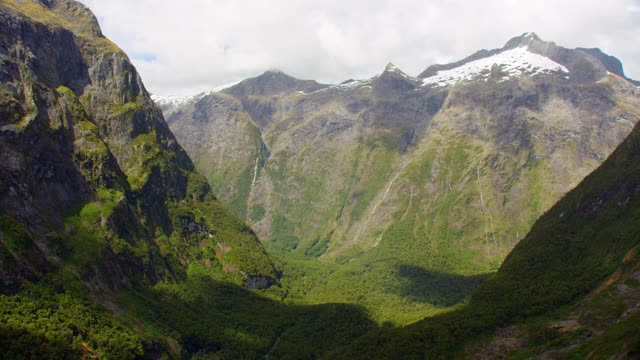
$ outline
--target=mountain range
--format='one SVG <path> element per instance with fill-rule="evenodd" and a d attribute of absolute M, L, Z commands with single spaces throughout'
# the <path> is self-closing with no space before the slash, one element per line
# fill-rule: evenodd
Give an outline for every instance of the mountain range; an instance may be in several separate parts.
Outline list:
<path fill-rule="evenodd" d="M 297 280 L 288 287 L 287 298 L 313 303 L 356 302 L 368 308 L 378 320 L 405 323 L 442 310 L 460 301 L 488 274 L 496 270 L 510 250 L 525 236 L 537 218 L 599 165 L 627 135 L 640 117 L 640 100 L 635 83 L 625 77 L 620 62 L 596 49 L 567 49 L 541 39 L 533 32 L 509 40 L 502 48 L 481 51 L 452 64 L 430 66 L 417 77 L 409 76 L 390 63 L 382 73 L 366 80 L 349 80 L 333 86 L 293 78 L 279 71 L 270 71 L 221 90 L 192 97 L 156 99 L 173 133 L 224 204 L 248 222 L 270 252 L 294 264 L 290 274 L 321 266 L 327 272 L 318 279 L 308 280 L 302 289 Z M 451 287 L 447 296 L 433 296 L 434 288 Z M 443 273 L 459 279 L 451 282 Z"/>
<path fill-rule="evenodd" d="M 351 358 L 635 358 L 640 350 L 640 230 L 638 221 L 640 92 L 636 82 L 625 77 L 620 62 L 596 49 L 566 49 L 528 33 L 512 39 L 501 49 L 483 50 L 453 64 L 431 66 L 414 78 L 391 64 L 374 78 L 327 85 L 271 71 L 218 91 L 182 98 L 152 98 L 126 54 L 104 36 L 89 8 L 72 0 L 0 0 L 0 354 L 10 359 L 51 358 L 157 359 Z"/>

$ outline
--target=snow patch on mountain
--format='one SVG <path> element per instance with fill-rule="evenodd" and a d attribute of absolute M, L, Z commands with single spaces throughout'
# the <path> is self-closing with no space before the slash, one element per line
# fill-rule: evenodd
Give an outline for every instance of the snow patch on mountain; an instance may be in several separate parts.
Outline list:
<path fill-rule="evenodd" d="M 469 82 L 475 80 L 488 79 L 494 64 L 499 66 L 502 74 L 502 78 L 516 77 L 524 75 L 535 75 L 561 73 L 569 73 L 568 69 L 562 65 L 544 56 L 529 51 L 527 47 L 520 47 L 507 50 L 486 58 L 476 60 L 450 70 L 439 71 L 436 75 L 422 79 L 422 86 L 447 86 L 462 82 Z"/>
<path fill-rule="evenodd" d="M 377 75 L 369 79 L 361 80 L 348 80 L 339 84 L 334 85 L 321 89 L 320 89 L 308 94 L 316 94 L 325 92 L 330 91 L 337 91 L 341 92 L 354 89 L 363 88 L 371 88 L 371 85 L 375 79 L 381 75 Z"/>
<path fill-rule="evenodd" d="M 171 96 L 151 95 L 151 99 L 159 106 L 177 106 L 190 103 L 195 102 L 214 92 L 212 91 L 207 91 L 195 95 L 181 96 Z"/>
<path fill-rule="evenodd" d="M 193 95 L 181 96 L 171 96 L 151 95 L 152 100 L 159 106 L 177 106 L 196 102 L 207 96 L 231 87 L 240 83 L 242 81 L 237 81 L 235 82 L 218 86 L 210 90 Z"/>

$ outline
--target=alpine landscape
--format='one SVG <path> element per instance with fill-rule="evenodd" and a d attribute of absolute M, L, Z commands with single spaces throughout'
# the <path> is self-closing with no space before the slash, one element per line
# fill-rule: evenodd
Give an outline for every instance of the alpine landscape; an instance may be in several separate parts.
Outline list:
<path fill-rule="evenodd" d="M 105 36 L 89 7 L 72 0 L 0 0 L 0 357 L 10 359 L 98 358 L 103 359 L 287 359 L 464 358 L 619 359 L 640 357 L 640 129 L 640 83 L 626 76 L 621 61 L 597 48 L 568 48 L 529 32 L 511 38 L 500 48 L 478 51 L 459 61 L 427 66 L 416 77 L 389 63 L 382 72 L 369 78 L 332 83 L 300 79 L 273 69 L 217 89 L 186 96 L 151 95 L 129 56 Z"/>

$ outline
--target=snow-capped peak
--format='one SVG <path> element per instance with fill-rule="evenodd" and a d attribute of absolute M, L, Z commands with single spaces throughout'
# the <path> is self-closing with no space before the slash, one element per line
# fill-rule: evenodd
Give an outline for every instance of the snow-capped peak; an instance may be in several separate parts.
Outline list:
<path fill-rule="evenodd" d="M 447 86 L 463 82 L 469 82 L 475 80 L 488 79 L 491 74 L 494 64 L 500 67 L 501 73 L 501 79 L 526 75 L 535 75 L 559 73 L 568 73 L 569 71 L 566 67 L 544 56 L 529 51 L 528 47 L 524 46 L 503 51 L 492 56 L 476 60 L 457 67 L 453 69 L 440 71 L 435 75 L 422 80 L 424 86 Z"/>

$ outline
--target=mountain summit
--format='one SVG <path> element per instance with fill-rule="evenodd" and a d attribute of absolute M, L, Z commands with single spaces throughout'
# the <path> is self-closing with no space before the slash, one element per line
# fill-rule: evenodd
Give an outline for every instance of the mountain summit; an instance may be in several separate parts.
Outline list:
<path fill-rule="evenodd" d="M 609 71 L 631 82 L 636 82 L 625 77 L 620 61 L 614 57 L 604 54 L 600 49 L 589 49 L 579 48 L 571 50 L 561 47 L 552 42 L 543 41 L 537 34 L 529 32 L 509 40 L 502 48 L 490 50 L 481 50 L 462 60 L 453 63 L 442 65 L 431 65 L 417 77 L 425 79 L 438 75 L 442 78 L 443 72 L 458 69 L 457 73 L 464 70 L 470 71 L 475 70 L 474 75 L 480 75 L 480 72 L 485 72 L 495 64 L 500 68 L 505 67 L 512 70 L 525 71 L 530 70 L 548 71 L 561 70 L 567 75 L 567 79 L 580 83 L 587 83 L 603 76 Z M 468 73 L 466 78 L 462 76 L 461 80 L 469 80 Z"/>
<path fill-rule="evenodd" d="M 299 91 L 306 91 L 310 92 L 325 87 L 323 85 L 311 80 L 299 80 L 290 76 L 279 70 L 269 70 L 258 76 L 241 82 L 240 83 L 225 90 L 225 92 L 238 96 L 267 96 L 276 95 L 284 92 Z"/>
<path fill-rule="evenodd" d="M 401 72 L 401 70 L 396 67 L 393 63 L 389 62 L 386 66 L 384 72 L 393 72 L 397 71 Z"/>

